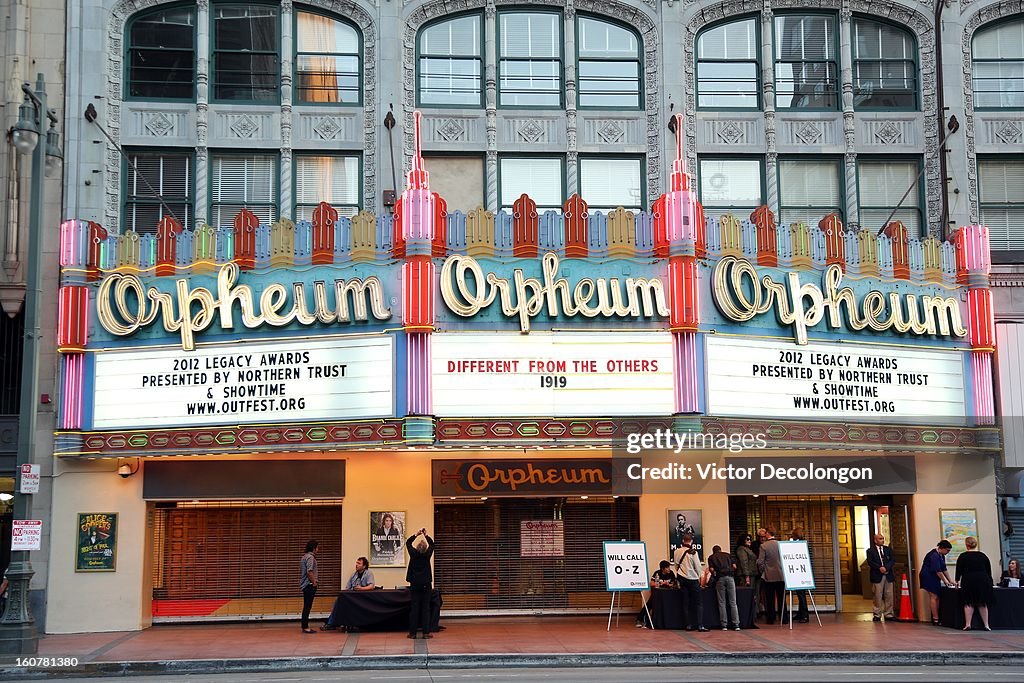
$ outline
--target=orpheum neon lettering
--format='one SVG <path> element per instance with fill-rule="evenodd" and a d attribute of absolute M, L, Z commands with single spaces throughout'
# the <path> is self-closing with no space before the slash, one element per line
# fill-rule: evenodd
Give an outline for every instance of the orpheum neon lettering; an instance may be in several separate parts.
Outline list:
<path fill-rule="evenodd" d="M 174 293 L 163 292 L 154 287 L 145 290 L 139 276 L 119 273 L 110 274 L 101 282 L 97 296 L 97 316 L 102 327 L 115 336 L 126 336 L 150 325 L 159 317 L 168 333 L 180 333 L 182 349 L 189 351 L 195 349 L 195 335 L 207 329 L 219 317 L 221 329 L 234 329 L 236 302 L 245 328 L 255 329 L 262 325 L 285 326 L 293 322 L 303 325 L 345 323 L 368 320 L 368 311 L 378 320 L 390 319 L 392 311 L 386 306 L 382 284 L 377 277 L 334 281 L 334 305 L 328 303 L 326 282 L 313 282 L 312 308 L 304 283 L 296 282 L 291 285 L 291 301 L 288 305 L 288 288 L 279 283 L 270 284 L 261 293 L 257 307 L 253 291 L 249 285 L 235 286 L 239 273 L 237 264 L 231 263 L 223 266 L 217 275 L 217 295 L 204 287 L 190 288 L 187 279 L 177 279 Z"/>
<path fill-rule="evenodd" d="M 441 271 L 441 290 L 443 299 L 450 310 L 461 317 L 472 317 L 499 299 L 503 316 L 518 317 L 522 333 L 529 333 L 532 319 L 546 309 L 549 316 L 555 317 L 562 313 L 569 318 L 578 315 L 586 317 L 668 317 L 669 311 L 665 289 L 660 279 L 626 278 L 623 287 L 618 278 L 582 278 L 572 287 L 564 277 L 558 277 L 559 259 L 554 253 L 546 253 L 542 262 L 542 279 L 526 278 L 522 269 L 514 269 L 512 280 L 497 277 L 493 272 L 485 275 L 479 264 L 471 256 L 453 255 L 447 259 Z"/>
<path fill-rule="evenodd" d="M 567 484 L 610 484 L 608 477 L 598 468 L 552 468 L 534 467 L 533 463 L 522 467 L 497 468 L 491 469 L 487 464 L 477 463 L 470 466 L 466 472 L 466 482 L 472 490 L 480 492 L 487 491 L 494 484 L 504 485 L 513 491 L 526 484 L 532 484 L 540 486 L 553 486 Z"/>
<path fill-rule="evenodd" d="M 917 295 L 869 291 L 858 305 L 854 291 L 850 287 L 838 288 L 844 276 L 839 265 L 829 265 L 822 277 L 823 286 L 801 284 L 798 273 L 788 272 L 785 284 L 776 281 L 767 275 L 759 279 L 756 269 L 749 261 L 728 255 L 719 261 L 713 272 L 713 299 L 719 310 L 728 318 L 737 322 L 745 322 L 774 308 L 779 323 L 793 326 L 797 344 L 808 344 L 807 329 L 815 326 L 828 316 L 828 325 L 833 328 L 842 328 L 845 311 L 846 326 L 855 331 L 869 329 L 879 333 L 890 329 L 903 333 L 965 337 L 968 333 L 962 323 L 958 300 L 952 297 L 922 296 L 919 304 Z"/>

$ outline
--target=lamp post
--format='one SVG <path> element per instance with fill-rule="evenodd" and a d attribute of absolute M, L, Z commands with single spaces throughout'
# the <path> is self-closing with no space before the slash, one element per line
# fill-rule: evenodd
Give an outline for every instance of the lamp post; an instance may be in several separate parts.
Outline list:
<path fill-rule="evenodd" d="M 14 520 L 25 520 L 31 516 L 31 498 L 20 491 L 22 465 L 32 463 L 32 447 L 35 441 L 38 392 L 39 317 L 39 299 L 41 284 L 43 189 L 43 175 L 52 176 L 60 171 L 62 161 L 56 115 L 46 108 L 45 76 L 38 74 L 35 90 L 27 82 L 21 86 L 26 98 L 19 109 L 19 119 L 10 132 L 10 143 L 19 154 L 32 154 L 26 282 L 23 353 L 20 398 L 17 462 L 18 482 L 14 496 Z M 38 648 L 38 633 L 29 605 L 29 584 L 33 574 L 28 551 L 13 551 L 7 573 L 9 583 L 7 607 L 0 620 L 0 654 L 35 654 Z M 50 128 L 43 129 L 48 119 Z"/>

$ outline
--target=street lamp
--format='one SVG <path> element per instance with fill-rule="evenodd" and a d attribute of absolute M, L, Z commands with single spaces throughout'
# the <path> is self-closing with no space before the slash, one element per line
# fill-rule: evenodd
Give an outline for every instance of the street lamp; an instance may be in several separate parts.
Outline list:
<path fill-rule="evenodd" d="M 26 98 L 19 109 L 19 119 L 10 132 L 10 144 L 20 155 L 32 154 L 26 282 L 23 354 L 20 399 L 17 461 L 18 485 L 15 489 L 13 520 L 25 520 L 31 517 L 31 497 L 20 492 L 22 466 L 33 462 L 32 447 L 35 440 L 38 392 L 39 318 L 41 279 L 43 192 L 43 174 L 50 176 L 59 171 L 62 164 L 59 135 L 56 129 L 57 117 L 53 111 L 47 109 L 44 74 L 38 74 L 35 90 L 27 82 L 20 86 Z M 38 648 L 38 633 L 29 605 L 29 584 L 33 574 L 28 551 L 12 551 L 7 574 L 9 582 L 7 607 L 0 619 L 0 655 L 35 654 Z M 47 119 L 51 123 L 44 138 L 42 134 Z M 18 201 L 15 196 L 8 201 Z"/>

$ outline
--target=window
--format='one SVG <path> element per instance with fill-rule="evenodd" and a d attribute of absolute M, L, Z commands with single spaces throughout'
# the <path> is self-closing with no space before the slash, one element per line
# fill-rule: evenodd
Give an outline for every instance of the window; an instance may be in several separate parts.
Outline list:
<path fill-rule="evenodd" d="M 591 212 L 597 211 L 606 213 L 620 207 L 640 212 L 644 202 L 642 172 L 642 160 L 638 158 L 579 157 L 579 181 L 581 198 L 586 202 Z"/>
<path fill-rule="evenodd" d="M 578 103 L 580 107 L 607 108 L 639 108 L 641 104 L 640 72 L 640 41 L 634 32 L 624 27 L 589 17 L 579 17 L 578 22 Z"/>
<path fill-rule="evenodd" d="M 484 160 L 483 156 L 470 156 L 424 156 L 425 169 L 429 172 L 431 189 L 439 194 L 446 202 L 448 212 L 459 211 L 467 213 L 485 204 Z"/>
<path fill-rule="evenodd" d="M 697 78 L 698 106 L 702 108 L 733 109 L 757 109 L 759 105 L 759 73 L 757 19 L 749 18 L 717 26 L 702 32 L 697 39 Z"/>
<path fill-rule="evenodd" d="M 420 32 L 418 45 L 419 53 L 419 101 L 421 105 L 482 107 L 482 15 L 476 14 L 454 18 L 429 25 Z"/>
<path fill-rule="evenodd" d="M 886 225 L 886 221 L 899 204 L 900 208 L 891 219 L 902 221 L 912 237 L 919 237 L 923 234 L 921 208 L 920 162 L 916 161 L 886 160 L 862 160 L 858 164 L 858 190 L 860 210 L 860 222 L 862 229 L 877 232 Z M 900 200 L 913 184 L 914 188 L 900 205 Z"/>
<path fill-rule="evenodd" d="M 556 108 L 561 106 L 561 75 L 562 71 L 561 56 L 561 14 L 545 13 L 503 12 L 499 16 L 498 105 L 506 107 L 543 107 Z"/>
<path fill-rule="evenodd" d="M 360 100 L 360 34 L 353 26 L 327 16 L 299 10 L 296 14 L 296 101 L 306 103 L 331 103 L 358 104 Z"/>
<path fill-rule="evenodd" d="M 700 199 L 707 215 L 718 217 L 726 214 L 730 214 L 741 220 L 747 220 L 754 210 L 765 203 L 763 196 L 763 166 L 760 158 L 733 159 L 701 158 L 699 164 Z"/>
<path fill-rule="evenodd" d="M 999 108 L 1024 109 L 1024 18 L 977 30 L 972 40 L 974 104 L 976 108 Z"/>
<path fill-rule="evenodd" d="M 561 211 L 564 203 L 564 174 L 563 159 L 559 157 L 502 157 L 499 163 L 499 193 L 501 208 L 510 211 L 514 202 L 523 194 L 527 194 L 537 205 L 538 213 L 550 209 Z"/>
<path fill-rule="evenodd" d="M 194 219 L 193 210 L 192 158 L 191 152 L 161 151 L 126 151 L 126 178 L 123 213 L 125 230 L 140 233 L 155 233 L 159 222 L 167 213 L 160 199 L 184 228 L 190 228 Z"/>
<path fill-rule="evenodd" d="M 359 211 L 360 179 L 360 158 L 356 156 L 312 156 L 302 155 L 296 156 L 295 173 L 295 221 L 312 221 L 313 211 L 320 202 L 327 202 L 338 211 L 341 216 L 354 216 Z"/>
<path fill-rule="evenodd" d="M 179 7 L 146 14 L 133 20 L 128 31 L 128 60 L 127 96 L 131 98 L 189 99 L 194 98 L 195 38 L 196 9 L 192 7 Z"/>
<path fill-rule="evenodd" d="M 779 160 L 780 223 L 791 223 L 802 222 L 812 227 L 817 226 L 821 219 L 832 213 L 843 214 L 841 201 L 842 193 L 842 183 L 840 179 L 840 166 L 838 161 L 824 159 L 820 160 Z"/>
<path fill-rule="evenodd" d="M 279 59 L 278 48 L 279 39 L 277 7 L 254 5 L 247 6 L 229 5 L 214 5 L 212 9 L 213 19 L 213 68 L 214 98 L 218 100 L 255 101 L 276 101 L 278 97 L 279 71 Z"/>
<path fill-rule="evenodd" d="M 837 105 L 837 71 L 834 17 L 826 15 L 782 15 L 775 17 L 775 56 L 776 106 L 781 109 L 835 109 Z"/>
<path fill-rule="evenodd" d="M 1024 161 L 1015 160 L 1011 161 L 995 159 L 979 159 L 978 166 L 981 222 L 989 227 L 991 250 L 1024 250 Z"/>
<path fill-rule="evenodd" d="M 259 219 L 261 224 L 270 225 L 278 220 L 278 205 L 277 155 L 267 154 L 218 154 L 212 156 L 210 171 L 211 222 L 214 227 L 232 227 L 237 214 L 244 208 L 250 209 Z"/>
<path fill-rule="evenodd" d="M 917 73 L 915 40 L 909 31 L 890 25 L 864 19 L 855 19 L 852 26 L 853 34 L 853 88 L 855 109 L 915 109 L 917 105 Z"/>

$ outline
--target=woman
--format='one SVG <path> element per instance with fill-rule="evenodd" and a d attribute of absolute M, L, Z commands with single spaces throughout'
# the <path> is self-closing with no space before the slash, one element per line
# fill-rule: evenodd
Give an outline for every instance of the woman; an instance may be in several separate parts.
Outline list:
<path fill-rule="evenodd" d="M 1011 559 L 1006 570 L 1002 572 L 1000 584 L 1003 588 L 1010 587 L 1010 579 L 1017 579 L 1017 587 L 1024 587 L 1024 583 L 1022 580 L 1021 572 L 1019 562 L 1015 559 Z"/>
<path fill-rule="evenodd" d="M 961 598 L 964 606 L 965 625 L 963 630 L 970 632 L 975 608 L 980 612 L 984 630 L 990 631 L 988 605 L 992 600 L 992 573 L 989 558 L 978 549 L 978 543 L 975 537 L 967 536 L 964 541 L 967 550 L 958 557 L 956 565 L 956 579 L 960 587 Z"/>
<path fill-rule="evenodd" d="M 318 570 L 315 556 L 318 548 L 318 541 L 310 540 L 306 545 L 304 554 L 301 559 L 300 572 L 300 588 L 303 594 L 303 608 L 301 618 L 301 628 L 303 633 L 312 634 L 314 630 L 309 628 L 309 616 L 318 585 Z"/>
<path fill-rule="evenodd" d="M 936 547 L 928 552 L 924 559 L 920 574 L 921 587 L 928 592 L 931 620 L 934 625 L 939 625 L 939 594 L 943 586 L 952 586 L 953 583 L 948 574 L 945 561 L 945 557 L 953 547 L 948 541 L 943 539 L 938 543 Z"/>
<path fill-rule="evenodd" d="M 431 638 L 430 629 L 430 605 L 432 593 L 432 571 L 430 562 L 434 549 L 434 541 L 426 532 L 424 527 L 417 534 L 408 538 L 406 544 L 410 556 L 406 579 L 410 585 L 412 600 L 410 612 L 410 622 L 408 638 L 415 639 L 418 630 L 422 630 L 424 639 Z"/>
<path fill-rule="evenodd" d="M 734 554 L 737 566 L 737 587 L 752 587 L 755 597 L 757 594 L 759 579 L 756 565 L 757 557 L 752 548 L 752 538 L 748 533 L 738 536 Z"/>

